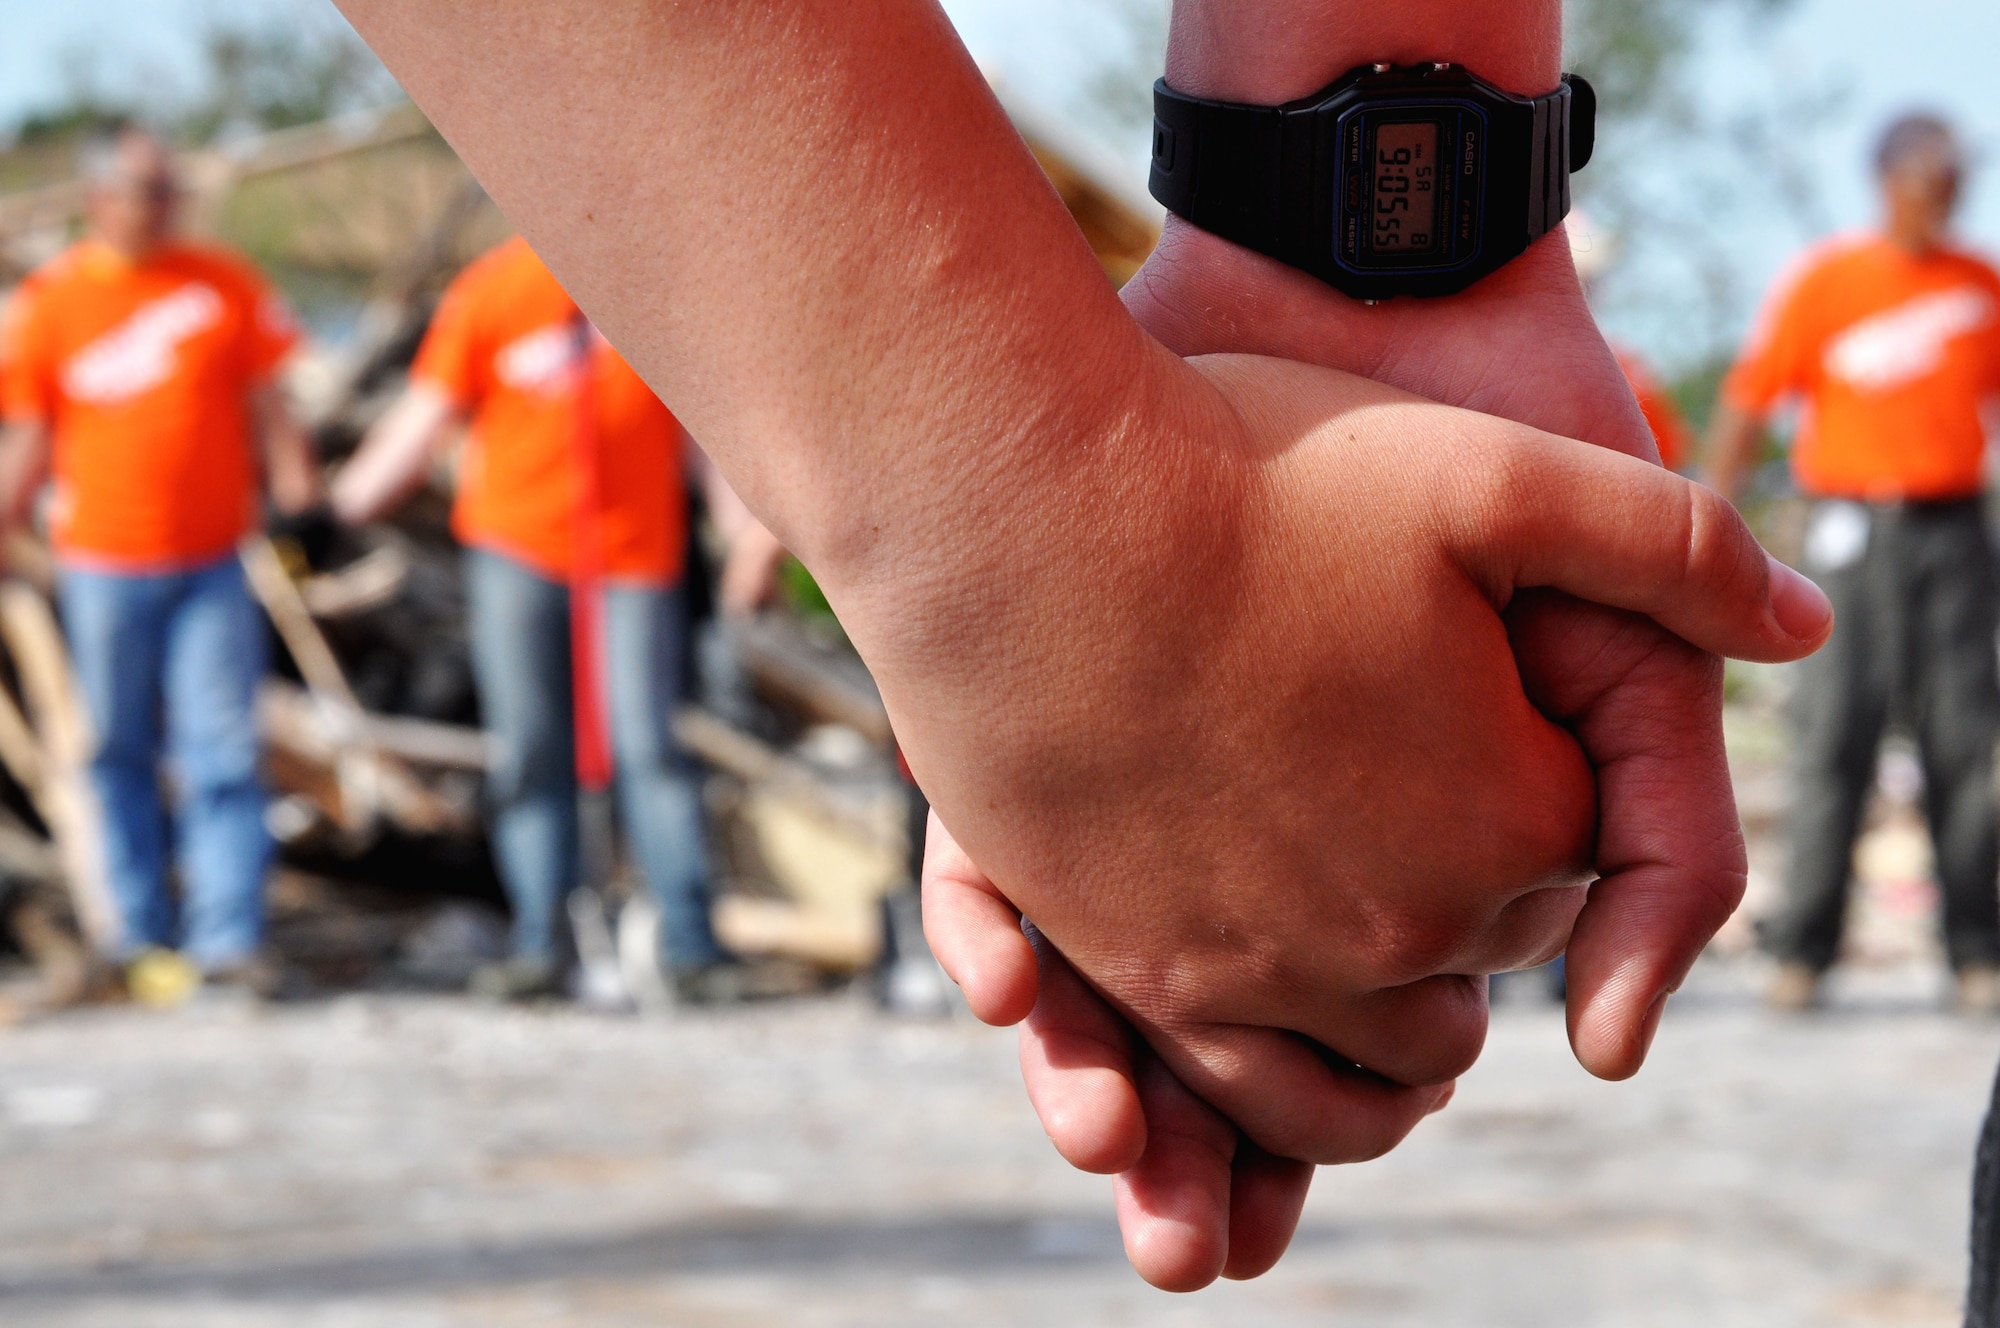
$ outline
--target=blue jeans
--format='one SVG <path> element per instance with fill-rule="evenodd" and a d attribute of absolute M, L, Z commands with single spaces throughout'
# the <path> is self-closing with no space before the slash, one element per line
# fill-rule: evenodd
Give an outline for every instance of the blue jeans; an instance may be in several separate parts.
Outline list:
<path fill-rule="evenodd" d="M 579 881 L 581 854 L 574 738 L 568 589 L 503 554 L 472 548 L 466 556 L 471 648 L 485 725 L 497 748 L 488 786 L 496 857 L 515 915 L 513 949 L 520 958 L 548 960 L 558 957 L 562 904 Z M 673 969 L 699 967 L 720 957 L 709 923 L 699 786 L 671 736 L 670 723 L 680 695 L 682 613 L 679 589 L 613 584 L 605 592 L 607 687 L 617 809 L 641 872 L 661 911 L 664 958 Z"/>
<path fill-rule="evenodd" d="M 64 565 L 59 576 L 59 602 L 78 677 L 97 740 L 89 772 L 103 811 L 108 881 L 120 915 L 126 953 L 157 945 L 182 948 L 200 966 L 212 969 L 247 959 L 260 944 L 263 930 L 263 886 L 272 848 L 264 823 L 265 794 L 260 782 L 254 698 L 266 666 L 267 629 L 234 554 L 197 567 L 158 574 L 124 574 Z M 162 755 L 179 796 L 171 835 L 161 787 Z M 177 851 L 183 907 L 179 918 L 168 885 L 170 846 Z"/>

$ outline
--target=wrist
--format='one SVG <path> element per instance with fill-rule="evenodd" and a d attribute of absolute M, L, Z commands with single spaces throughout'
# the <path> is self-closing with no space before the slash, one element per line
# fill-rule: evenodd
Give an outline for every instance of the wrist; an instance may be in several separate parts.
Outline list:
<path fill-rule="evenodd" d="M 1277 104 L 1312 93 L 1358 65 L 1384 61 L 1401 65 L 1443 60 L 1463 67 L 1502 90 L 1520 95 L 1541 95 L 1556 86 L 1561 72 L 1561 0 L 1500 0 L 1475 5 L 1466 0 L 1405 0 L 1395 5 L 1323 0 L 1278 0 L 1253 4 L 1243 0 L 1182 0 L 1175 7 L 1166 60 L 1166 78 L 1174 88 L 1189 95 L 1256 104 Z"/>
<path fill-rule="evenodd" d="M 1138 474 L 1159 469 L 1159 457 L 1144 455 L 1152 424 L 1176 394 L 1168 384 L 1188 379 L 1182 365 L 1135 325 L 1115 294 L 1098 282 L 1090 301 L 1058 300 L 1022 312 L 1014 325 L 986 327 L 965 339 L 977 364 L 935 370 L 937 378 L 955 383 L 949 414 L 963 422 L 954 428 L 926 420 L 876 429 L 868 441 L 880 462 L 844 475 L 805 465 L 745 473 L 731 480 L 774 539 L 806 565 L 836 605 L 872 598 L 873 587 L 888 590 L 891 610 L 922 588 L 950 596 L 991 576 L 1008 583 L 1047 546 L 1067 546 L 1093 501 L 1114 502 L 1118 491 L 1142 486 Z"/>
<path fill-rule="evenodd" d="M 1124 302 L 1143 327 L 1176 354 L 1248 353 L 1324 364 L 1379 378 L 1414 319 L 1537 316 L 1590 327 L 1565 235 L 1558 229 L 1467 292 L 1441 300 L 1395 309 L 1370 309 L 1304 272 L 1169 215 L 1156 256 L 1123 291 Z M 1397 383 L 1405 389 L 1460 405 L 1432 384 Z"/>

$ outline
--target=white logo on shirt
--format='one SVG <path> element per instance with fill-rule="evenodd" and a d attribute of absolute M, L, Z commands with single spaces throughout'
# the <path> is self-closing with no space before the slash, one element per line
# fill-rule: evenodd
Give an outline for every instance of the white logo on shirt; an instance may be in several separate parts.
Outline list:
<path fill-rule="evenodd" d="M 1987 325 L 1992 319 L 1995 304 L 1986 292 L 1970 286 L 1925 295 L 1852 324 L 1829 344 L 1823 363 L 1830 374 L 1863 391 L 1886 391 L 1910 383 L 1935 371 L 1942 363 L 1945 348 L 1953 339 Z"/>
<path fill-rule="evenodd" d="M 216 289 L 197 281 L 141 306 L 118 325 L 94 339 L 69 359 L 63 370 L 63 388 L 73 400 L 107 404 L 131 399 L 162 385 L 174 375 L 179 345 L 220 322 L 225 304 Z"/>
<path fill-rule="evenodd" d="M 576 337 L 570 324 L 551 324 L 526 334 L 503 346 L 495 356 L 495 371 L 502 382 L 514 390 L 552 395 L 566 389 L 576 349 Z"/>

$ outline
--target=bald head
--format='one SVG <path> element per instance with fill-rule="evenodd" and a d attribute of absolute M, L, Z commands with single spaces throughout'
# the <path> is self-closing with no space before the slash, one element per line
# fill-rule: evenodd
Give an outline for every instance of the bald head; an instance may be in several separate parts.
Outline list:
<path fill-rule="evenodd" d="M 1884 204 L 1885 230 L 1893 241 L 1914 253 L 1927 253 L 1944 245 L 1959 197 L 1964 173 L 1964 151 L 1948 122 L 1929 113 L 1909 113 L 1892 120 L 1878 139 L 1874 162 Z"/>
<path fill-rule="evenodd" d="M 157 136 L 141 128 L 125 128 L 88 146 L 82 166 L 89 189 L 88 216 L 94 237 L 131 258 L 143 257 L 166 239 L 170 232 L 178 190 L 171 153 Z"/>

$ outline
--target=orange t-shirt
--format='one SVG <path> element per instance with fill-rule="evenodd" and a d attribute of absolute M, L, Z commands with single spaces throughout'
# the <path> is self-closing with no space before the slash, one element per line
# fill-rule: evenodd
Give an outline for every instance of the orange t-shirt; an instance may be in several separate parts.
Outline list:
<path fill-rule="evenodd" d="M 1948 251 L 1917 257 L 1877 236 L 1835 240 L 1809 253 L 1773 296 L 1723 391 L 1737 407 L 1759 413 L 1794 393 L 1806 401 L 1792 460 L 1798 484 L 1809 495 L 1871 500 L 1960 498 L 1980 492 L 1985 442 L 1981 404 L 2000 392 L 2000 274 L 1974 256 Z"/>
<path fill-rule="evenodd" d="M 259 471 L 248 394 L 273 371 L 298 337 L 287 306 L 248 264 L 220 250 L 175 244 L 135 262 L 88 240 L 72 247 L 29 276 L 14 294 L 0 333 L 0 400 L 8 417 L 43 420 L 52 430 L 51 536 L 59 553 L 86 562 L 138 570 L 185 566 L 225 554 L 255 521 Z"/>
<path fill-rule="evenodd" d="M 1623 348 L 1613 346 L 1614 356 L 1633 391 L 1655 441 L 1663 467 L 1678 471 L 1687 457 L 1687 427 L 1684 417 L 1664 387 L 1637 356 Z"/>
<path fill-rule="evenodd" d="M 554 579 L 565 579 L 573 569 L 581 474 L 576 455 L 576 306 L 523 239 L 516 237 L 476 260 L 448 288 L 410 372 L 442 390 L 471 417 L 453 517 L 454 531 L 463 542 L 515 557 Z M 618 579 L 670 585 L 681 576 L 684 554 L 683 433 L 675 418 L 615 350 L 592 330 L 590 377 L 599 476 L 597 513 L 606 575 Z"/>

